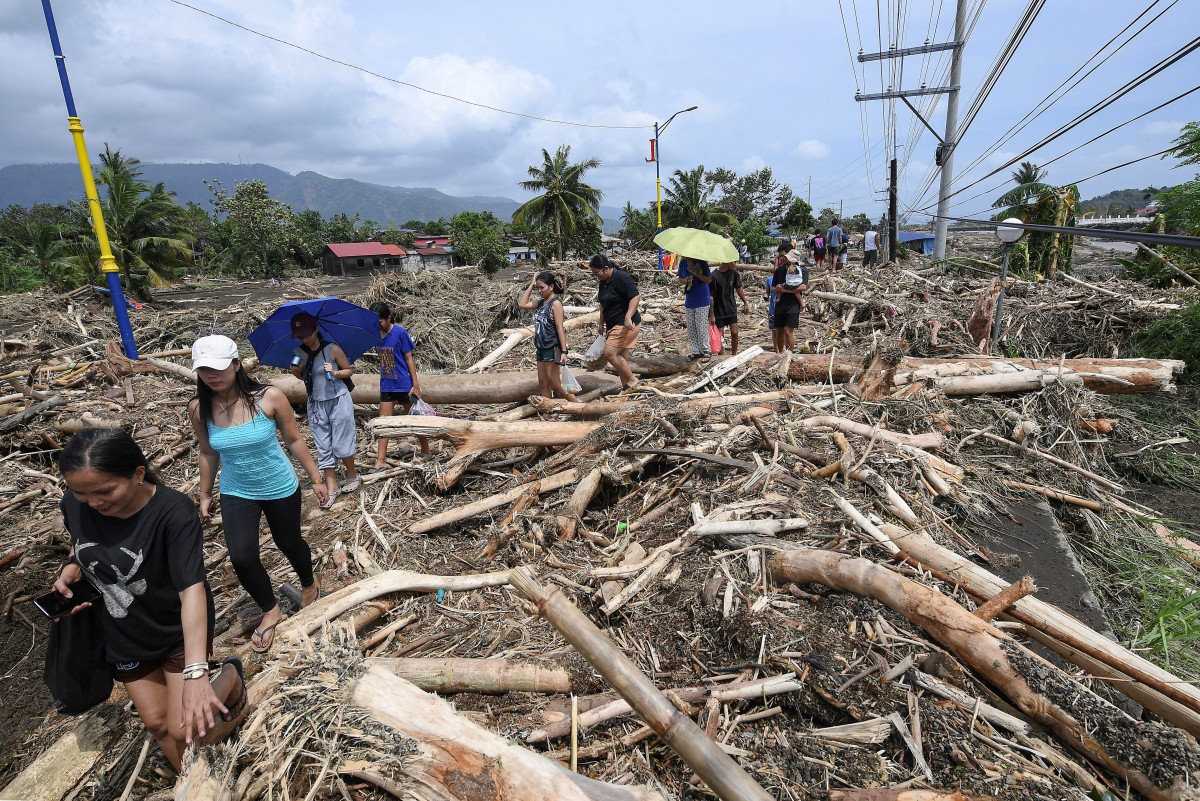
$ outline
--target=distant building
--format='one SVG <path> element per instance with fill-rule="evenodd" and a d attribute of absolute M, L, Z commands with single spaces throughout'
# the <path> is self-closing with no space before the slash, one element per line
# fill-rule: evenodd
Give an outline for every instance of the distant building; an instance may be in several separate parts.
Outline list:
<path fill-rule="evenodd" d="M 914 232 L 900 231 L 898 237 L 901 244 L 913 251 L 927 255 L 932 255 L 934 252 L 935 234 L 927 232 Z"/>
<path fill-rule="evenodd" d="M 373 242 L 361 243 L 329 243 L 322 252 L 322 266 L 324 273 L 332 275 L 347 275 L 348 273 L 403 268 L 408 252 L 400 246 Z"/>

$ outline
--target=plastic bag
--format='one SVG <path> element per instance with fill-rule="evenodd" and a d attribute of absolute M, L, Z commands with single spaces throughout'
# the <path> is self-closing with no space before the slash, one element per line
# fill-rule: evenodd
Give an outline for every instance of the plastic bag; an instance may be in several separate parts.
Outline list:
<path fill-rule="evenodd" d="M 710 323 L 708 327 L 708 334 L 711 354 L 715 355 L 720 354 L 723 348 L 723 337 L 721 329 L 714 324 Z"/>
<path fill-rule="evenodd" d="M 112 669 L 106 658 L 102 620 L 103 610 L 98 606 L 94 605 L 73 615 L 62 617 L 50 624 L 43 678 L 50 692 L 56 709 L 63 714 L 78 715 L 107 700 L 112 693 L 113 685 Z"/>
<path fill-rule="evenodd" d="M 435 416 L 437 413 L 433 407 L 418 397 L 413 400 L 408 415 L 420 415 Z"/>
<path fill-rule="evenodd" d="M 595 361 L 602 358 L 606 341 L 605 336 L 602 334 L 597 336 L 593 343 L 584 354 L 584 359 L 588 361 Z"/>
<path fill-rule="evenodd" d="M 580 384 L 567 365 L 563 365 L 561 369 L 561 383 L 563 388 L 567 393 L 572 394 L 579 393 L 582 389 Z"/>

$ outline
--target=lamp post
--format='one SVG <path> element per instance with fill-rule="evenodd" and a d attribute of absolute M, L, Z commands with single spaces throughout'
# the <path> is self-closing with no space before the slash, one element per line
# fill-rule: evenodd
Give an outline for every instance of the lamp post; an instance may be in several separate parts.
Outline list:
<path fill-rule="evenodd" d="M 1001 225 L 995 229 L 996 236 L 1004 245 L 1004 257 L 1000 279 L 1001 283 L 1000 290 L 997 300 L 991 336 L 991 341 L 994 345 L 998 340 L 1002 316 L 1002 308 L 1004 297 L 1004 288 L 1006 283 L 1012 246 L 1024 236 L 1024 229 Z M 1003 223 L 1024 223 L 1019 218 L 1006 218 Z"/>
<path fill-rule="evenodd" d="M 662 232 L 663 226 L 661 208 L 661 183 L 659 161 L 659 137 L 674 118 L 680 114 L 696 110 L 698 106 L 694 105 L 688 108 L 675 112 L 660 126 L 656 121 L 654 138 L 651 142 L 651 156 L 646 162 L 654 161 L 656 168 L 656 199 L 657 221 L 657 232 Z M 663 251 L 661 246 L 658 250 L 658 261 L 657 266 L 659 270 L 663 270 Z"/>

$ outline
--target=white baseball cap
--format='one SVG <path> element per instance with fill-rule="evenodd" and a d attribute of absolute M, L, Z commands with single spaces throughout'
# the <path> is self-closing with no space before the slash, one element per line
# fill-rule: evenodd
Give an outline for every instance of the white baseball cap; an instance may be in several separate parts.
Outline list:
<path fill-rule="evenodd" d="M 219 370 L 224 370 L 235 360 L 239 358 L 238 346 L 231 338 L 221 335 L 210 335 L 197 339 L 192 347 L 192 370 L 207 367 Z"/>

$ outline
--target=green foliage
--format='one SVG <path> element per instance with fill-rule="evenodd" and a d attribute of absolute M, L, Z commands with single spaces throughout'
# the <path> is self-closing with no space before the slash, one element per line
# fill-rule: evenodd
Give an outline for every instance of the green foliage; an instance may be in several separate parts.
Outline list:
<path fill-rule="evenodd" d="M 551 225 L 558 258 L 562 260 L 568 246 L 585 220 L 591 220 L 598 229 L 600 221 L 598 209 L 603 193 L 582 180 L 588 171 L 600 167 L 600 159 L 591 158 L 575 164 L 570 162 L 570 145 L 560 145 L 552 157 L 548 150 L 542 149 L 543 164 L 539 167 L 534 165 L 527 168 L 530 179 L 519 183 L 522 189 L 540 194 L 519 207 L 513 214 L 513 222 L 526 222 L 533 226 Z"/>
<path fill-rule="evenodd" d="M 570 257 L 583 258 L 601 252 L 603 246 L 602 239 L 602 230 L 597 218 L 585 217 L 578 220 L 574 233 L 564 240 L 557 239 L 555 228 L 550 224 L 544 224 L 535 228 L 529 233 L 527 238 L 538 254 L 539 263 L 546 264 L 551 254 L 563 253 L 562 258 Z"/>
<path fill-rule="evenodd" d="M 140 180 L 139 159 L 123 157 L 119 151 L 113 151 L 106 143 L 96 178 L 97 185 L 104 190 L 100 202 L 112 254 L 124 276 L 127 291 L 145 299 L 149 298 L 151 288 L 165 286 L 192 264 L 193 252 L 188 237 L 188 216 L 161 182 L 150 188 Z"/>
<path fill-rule="evenodd" d="M 730 234 L 735 244 L 740 244 L 744 241 L 750 250 L 752 256 L 756 257 L 766 254 L 770 254 L 776 246 L 776 239 L 768 235 L 768 224 L 766 218 L 752 217 L 732 227 Z"/>
<path fill-rule="evenodd" d="M 1090 213 L 1102 216 L 1122 216 L 1129 215 L 1140 209 L 1144 208 L 1157 199 L 1158 194 L 1167 188 L 1144 187 L 1116 190 L 1081 202 L 1079 208 L 1080 215 Z"/>
<path fill-rule="evenodd" d="M 1165 219 L 1165 227 L 1168 232 L 1189 235 L 1200 235 L 1200 175 L 1192 180 L 1174 188 L 1162 192 L 1159 196 L 1160 202 L 1159 211 Z"/>
<path fill-rule="evenodd" d="M 501 236 L 502 224 L 492 213 L 486 211 L 482 213 L 472 212 L 463 212 L 453 217 L 450 226 L 453 247 L 466 263 L 478 265 L 486 274 L 491 275 L 508 264 L 508 241 Z"/>
<path fill-rule="evenodd" d="M 765 218 L 769 224 L 779 224 L 786 214 L 793 200 L 793 193 L 790 187 L 775 180 L 770 167 L 764 167 L 739 177 L 734 171 L 719 167 L 705 176 L 705 189 L 715 197 L 715 205 L 738 221 L 746 221 L 752 217 Z"/>
<path fill-rule="evenodd" d="M 619 237 L 624 240 L 629 248 L 639 250 L 648 250 L 654 248 L 653 239 L 657 232 L 656 217 L 656 211 L 653 207 L 643 210 L 635 209 L 631 203 L 627 202 L 622 212 L 622 226 L 619 233 Z"/>
<path fill-rule="evenodd" d="M 240 275 L 271 277 L 281 276 L 289 261 L 296 235 L 292 225 L 292 215 L 290 206 L 271 199 L 265 182 L 258 180 L 238 182 L 231 196 L 219 182 L 206 183 L 214 196 L 212 201 L 215 213 L 227 215 L 221 229 L 223 250 L 217 261 L 223 267 Z"/>
<path fill-rule="evenodd" d="M 1079 199 L 1078 187 L 1074 185 L 1056 187 L 1038 182 L 1022 183 L 993 202 L 993 208 L 1006 207 L 992 218 L 997 220 L 1016 217 L 1024 222 L 1059 227 L 1070 227 L 1075 225 Z M 1031 232 L 1026 237 L 1030 269 L 1040 274 L 1054 276 L 1058 270 L 1071 273 L 1073 262 L 1073 237 L 1056 233 Z M 1022 171 L 1018 171 L 1013 178 L 1022 177 Z"/>
<path fill-rule="evenodd" d="M 802 198 L 796 197 L 791 202 L 779 223 L 780 230 L 795 233 L 808 233 L 816 226 L 816 220 L 813 216 L 813 210 L 810 204 Z"/>
<path fill-rule="evenodd" d="M 1173 141 L 1175 146 L 1168 155 L 1178 159 L 1180 163 L 1176 167 L 1194 164 L 1200 164 L 1200 122 L 1194 121 L 1184 125 L 1178 137 Z"/>
<path fill-rule="evenodd" d="M 440 216 L 437 220 L 426 221 L 419 230 L 419 233 L 425 234 L 431 236 L 442 236 L 450 234 L 450 223 Z"/>
<path fill-rule="evenodd" d="M 853 232 L 864 232 L 872 227 L 872 220 L 864 213 L 858 213 L 851 217 L 843 223 L 845 230 Z"/>
<path fill-rule="evenodd" d="M 705 178 L 705 167 L 701 165 L 690 171 L 676 170 L 664 190 L 663 214 L 665 227 L 688 227 L 722 233 L 738 221 L 714 202 L 709 185 Z"/>
<path fill-rule="evenodd" d="M 1177 311 L 1173 311 L 1141 331 L 1136 337 L 1135 348 L 1137 355 L 1149 358 L 1181 359 L 1187 364 L 1179 383 L 1200 384 L 1200 302 L 1194 302 Z"/>

